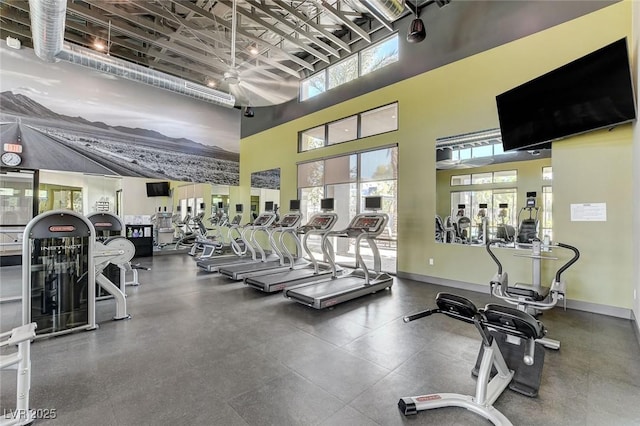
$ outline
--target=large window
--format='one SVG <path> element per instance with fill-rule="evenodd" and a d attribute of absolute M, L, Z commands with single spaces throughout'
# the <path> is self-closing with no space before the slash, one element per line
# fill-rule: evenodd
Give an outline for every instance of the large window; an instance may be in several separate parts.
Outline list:
<path fill-rule="evenodd" d="M 300 100 L 303 101 L 318 95 L 326 91 L 348 82 L 354 80 L 360 76 L 370 73 L 385 66 L 398 61 L 399 57 L 398 52 L 398 34 L 394 35 L 365 49 L 358 53 L 352 55 L 341 61 L 322 70 L 303 80 L 300 85 Z"/>
<path fill-rule="evenodd" d="M 393 103 L 338 120 L 300 132 L 298 150 L 301 152 L 320 148 L 325 146 L 349 141 L 397 130 L 398 128 L 398 103 Z"/>
<path fill-rule="evenodd" d="M 542 203 L 542 233 L 541 240 L 547 236 L 548 236 L 550 241 L 553 241 L 553 223 L 552 219 L 553 203 L 553 194 L 551 186 L 543 186 L 542 191 L 543 196 Z"/>
<path fill-rule="evenodd" d="M 340 216 L 335 229 L 345 228 L 355 215 L 364 210 L 364 196 L 381 196 L 383 200 L 382 210 L 389 215 L 389 224 L 378 240 L 384 271 L 395 272 L 396 268 L 397 202 L 397 190 L 398 150 L 397 146 L 356 153 L 298 164 L 298 189 L 305 222 L 313 214 L 319 211 L 321 198 L 335 198 L 335 212 Z M 334 238 L 330 241 L 335 248 L 338 261 L 343 263 L 352 264 L 355 258 L 354 239 Z M 319 243 L 309 245 L 320 256 Z M 371 252 L 365 246 L 363 254 L 371 259 Z"/>
<path fill-rule="evenodd" d="M 365 75 L 390 64 L 398 61 L 398 38 L 396 34 L 395 36 L 362 50 L 360 56 L 361 69 L 360 74 Z"/>
<path fill-rule="evenodd" d="M 474 174 L 456 175 L 451 176 L 450 183 L 451 186 L 476 185 L 484 184 L 507 183 L 513 183 L 517 182 L 517 170 L 505 170 L 501 171 L 478 173 Z"/>

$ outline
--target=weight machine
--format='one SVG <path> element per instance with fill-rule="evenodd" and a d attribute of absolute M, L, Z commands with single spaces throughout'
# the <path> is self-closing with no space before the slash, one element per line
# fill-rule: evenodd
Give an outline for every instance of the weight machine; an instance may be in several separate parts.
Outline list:
<path fill-rule="evenodd" d="M 37 337 L 54 336 L 80 330 L 89 330 L 97 328 L 95 316 L 96 283 L 109 294 L 116 299 L 116 320 L 131 318 L 127 313 L 125 293 L 102 274 L 108 264 L 122 265 L 128 263 L 135 255 L 135 247 L 128 239 L 119 237 L 97 242 L 95 228 L 88 219 L 72 211 L 64 210 L 55 210 L 38 215 L 27 224 L 23 235 L 22 296 L 22 324 L 37 323 Z"/>

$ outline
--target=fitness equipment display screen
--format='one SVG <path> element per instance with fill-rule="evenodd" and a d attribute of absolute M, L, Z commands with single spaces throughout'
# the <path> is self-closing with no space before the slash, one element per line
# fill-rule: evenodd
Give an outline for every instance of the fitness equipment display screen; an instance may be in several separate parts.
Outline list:
<path fill-rule="evenodd" d="M 318 216 L 320 217 L 315 217 L 312 221 L 308 226 L 311 227 L 318 229 L 323 229 L 327 227 L 331 220 L 331 216 Z"/>
<path fill-rule="evenodd" d="M 263 226 L 269 222 L 271 220 L 272 216 L 270 215 L 263 215 L 265 214 L 261 215 L 253 222 L 254 227 L 255 226 Z"/>
<path fill-rule="evenodd" d="M 381 209 L 382 205 L 382 198 L 378 196 L 374 196 L 376 197 L 365 197 L 365 209 L 370 210 L 376 210 Z"/>
<path fill-rule="evenodd" d="M 334 208 L 334 199 L 332 198 L 321 199 L 321 209 L 324 210 L 333 210 Z"/>
<path fill-rule="evenodd" d="M 369 232 L 373 232 L 378 229 L 382 221 L 382 217 L 362 217 L 356 221 L 352 227 L 353 228 L 365 230 Z"/>
<path fill-rule="evenodd" d="M 279 226 L 285 227 L 289 227 L 294 225 L 298 220 L 299 216 L 295 215 L 285 215 L 281 221 Z"/>

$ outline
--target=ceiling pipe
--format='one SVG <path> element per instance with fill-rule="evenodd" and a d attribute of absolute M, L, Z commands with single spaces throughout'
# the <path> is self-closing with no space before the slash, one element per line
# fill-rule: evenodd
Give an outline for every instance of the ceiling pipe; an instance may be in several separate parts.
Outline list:
<path fill-rule="evenodd" d="M 234 107 L 236 98 L 230 94 L 213 89 L 207 86 L 198 84 L 140 65 L 107 55 L 76 45 L 72 45 L 64 42 L 64 34 L 66 11 L 66 0 L 29 0 L 34 51 L 39 58 L 47 62 L 54 62 L 62 60 L 94 70 L 166 90 L 207 102 L 227 107 Z"/>
<path fill-rule="evenodd" d="M 399 18 L 400 18 L 404 11 L 404 0 L 359 0 L 367 6 L 369 6 L 375 10 L 391 23 Z"/>
<path fill-rule="evenodd" d="M 66 0 L 30 0 L 29 3 L 31 26 L 34 50 L 36 55 L 41 59 L 47 62 L 56 62 L 55 55 L 63 49 L 66 9 Z"/>

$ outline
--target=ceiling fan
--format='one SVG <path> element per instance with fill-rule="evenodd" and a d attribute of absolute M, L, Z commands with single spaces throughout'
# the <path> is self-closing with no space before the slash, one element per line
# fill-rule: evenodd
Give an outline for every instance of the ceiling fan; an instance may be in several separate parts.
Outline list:
<path fill-rule="evenodd" d="M 298 95 L 299 81 L 295 79 L 285 79 L 269 72 L 267 64 L 260 66 L 258 57 L 255 64 L 249 64 L 251 58 L 240 64 L 236 64 L 237 56 L 237 18 L 236 1 L 232 1 L 232 7 L 231 52 L 229 69 L 223 74 L 223 78 L 220 84 L 220 89 L 226 90 L 235 96 L 237 105 L 247 107 L 257 107 L 275 105 L 291 100 Z M 249 53 L 256 56 L 260 53 L 258 46 L 252 45 Z"/>

